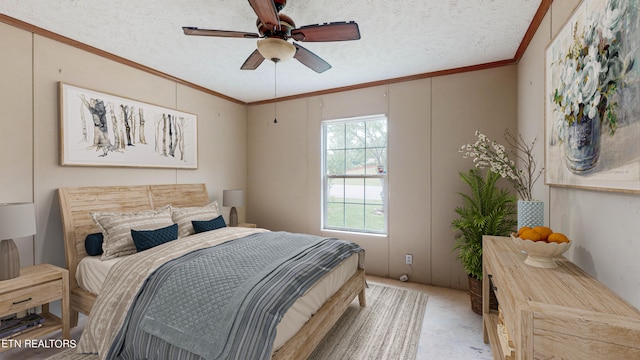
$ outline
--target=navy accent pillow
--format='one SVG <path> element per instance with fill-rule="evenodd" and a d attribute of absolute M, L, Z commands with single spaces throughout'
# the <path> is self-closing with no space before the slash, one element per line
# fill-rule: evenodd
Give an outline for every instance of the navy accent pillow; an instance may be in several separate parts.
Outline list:
<path fill-rule="evenodd" d="M 102 246 L 103 242 L 103 235 L 100 231 L 100 233 L 95 233 L 87 235 L 85 239 L 85 249 L 88 255 L 93 256 L 101 255 L 103 252 Z"/>
<path fill-rule="evenodd" d="M 205 221 L 191 221 L 196 234 L 203 232 L 210 231 L 221 228 L 226 227 L 226 224 L 221 214 L 219 216 L 211 220 Z"/>
<path fill-rule="evenodd" d="M 140 252 L 177 239 L 178 237 L 178 224 L 174 224 L 166 227 L 153 230 L 131 230 L 131 235 L 137 251 Z"/>

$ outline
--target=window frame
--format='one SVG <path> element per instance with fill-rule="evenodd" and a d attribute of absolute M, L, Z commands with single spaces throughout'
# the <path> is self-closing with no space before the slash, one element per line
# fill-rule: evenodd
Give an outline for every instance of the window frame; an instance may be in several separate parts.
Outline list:
<path fill-rule="evenodd" d="M 388 118 L 386 114 L 378 114 L 376 115 L 360 116 L 356 117 L 324 120 L 321 123 L 321 163 L 322 179 L 321 200 L 322 204 L 321 219 L 321 229 L 324 231 L 339 231 L 375 235 L 388 235 L 388 200 L 389 196 L 388 185 L 388 170 L 389 166 L 388 161 L 389 157 L 388 153 L 389 149 L 388 144 Z M 365 174 L 346 174 L 346 168 L 343 174 L 328 174 L 327 165 L 327 159 L 328 145 L 327 131 L 328 125 L 336 124 L 363 123 L 384 120 L 386 129 L 386 137 L 384 145 L 385 157 L 385 167 L 383 173 Z M 327 193 L 329 182 L 333 179 L 361 179 L 365 182 L 370 179 L 382 179 L 382 185 L 383 198 L 381 206 L 383 210 L 384 226 L 382 231 L 366 229 L 366 211 L 363 219 L 365 228 L 358 228 L 343 226 L 329 226 L 327 218 L 328 214 L 329 196 Z M 366 209 L 367 205 L 365 197 L 361 205 Z M 366 152 L 368 148 L 373 148 L 377 146 L 367 147 L 366 142 L 363 150 Z M 349 151 L 345 143 L 345 148 L 340 150 Z M 343 198 L 343 204 L 348 204 Z M 364 187 L 366 190 L 366 182 Z"/>

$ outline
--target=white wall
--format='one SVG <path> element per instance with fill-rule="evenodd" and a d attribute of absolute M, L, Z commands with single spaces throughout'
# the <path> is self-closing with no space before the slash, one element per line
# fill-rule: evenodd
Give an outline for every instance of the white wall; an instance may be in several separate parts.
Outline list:
<path fill-rule="evenodd" d="M 248 106 L 248 202 L 247 218 L 259 226 L 271 229 L 321 234 L 355 241 L 366 249 L 366 269 L 368 273 L 395 278 L 409 272 L 411 281 L 457 288 L 467 288 L 467 278 L 452 249 L 454 233 L 449 225 L 455 216 L 454 209 L 460 202 L 458 192 L 467 190 L 457 174 L 472 167 L 470 160 L 462 158 L 458 150 L 462 144 L 473 141 L 476 128 L 494 137 L 502 136 L 504 128 L 516 128 L 516 66 L 498 68 L 374 87 L 277 103 L 277 124 L 273 123 L 274 104 Z M 321 199 L 320 146 L 322 120 L 382 113 L 388 115 L 389 236 L 374 236 L 340 232 L 320 231 Z M 414 267 L 404 265 L 404 253 L 414 254 Z"/>
<path fill-rule="evenodd" d="M 4 136 L 0 144 L 0 202 L 34 201 L 36 206 L 37 234 L 32 241 L 20 239 L 19 243 L 22 266 L 46 262 L 65 267 L 64 248 L 57 187 L 181 183 L 206 183 L 211 200 L 221 201 L 223 188 L 246 188 L 246 131 L 246 106 L 228 101 L 177 83 L 20 29 L 0 23 L 0 46 L 3 50 L 0 59 L 0 107 L 3 111 L 0 121 Z M 199 168 L 195 170 L 101 167 L 72 167 L 59 165 L 59 149 L 58 82 L 63 82 L 195 114 L 198 116 L 198 134 Z M 238 208 L 240 220 L 244 221 L 244 208 Z M 227 217 L 229 209 L 223 208 L 223 212 Z"/>
<path fill-rule="evenodd" d="M 636 194 L 628 194 L 546 186 L 542 182 L 536 186 L 535 196 L 546 201 L 546 223 L 555 230 L 566 234 L 573 240 L 573 246 L 565 255 L 579 266 L 636 307 L 640 309 L 640 263 L 637 258 L 640 253 L 640 240 L 633 230 L 640 221 L 640 197 Z M 551 7 L 518 66 L 518 128 L 525 137 L 543 139 L 544 135 L 544 52 L 547 45 L 579 3 L 579 0 L 554 1 Z M 542 140 L 536 152 L 538 159 L 545 159 Z"/>

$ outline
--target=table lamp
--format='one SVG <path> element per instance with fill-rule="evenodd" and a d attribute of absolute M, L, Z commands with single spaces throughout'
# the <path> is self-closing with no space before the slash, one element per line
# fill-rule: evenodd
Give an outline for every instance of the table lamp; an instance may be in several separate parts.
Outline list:
<path fill-rule="evenodd" d="M 36 234 L 35 209 L 33 203 L 12 203 L 8 204 L 0 204 L 0 281 L 11 279 L 20 276 L 20 259 L 18 250 L 13 239 L 30 236 Z"/>
<path fill-rule="evenodd" d="M 231 207 L 229 218 L 229 226 L 234 227 L 238 226 L 238 219 L 237 212 L 235 206 L 244 206 L 244 190 L 234 189 L 236 190 L 223 190 L 223 207 Z"/>

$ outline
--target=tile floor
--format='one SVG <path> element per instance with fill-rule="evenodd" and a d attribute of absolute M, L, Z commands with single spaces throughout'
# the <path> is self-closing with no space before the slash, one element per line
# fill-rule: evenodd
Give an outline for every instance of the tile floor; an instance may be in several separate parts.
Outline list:
<path fill-rule="evenodd" d="M 459 360 L 491 360 L 492 356 L 489 345 L 483 343 L 482 332 L 482 320 L 480 316 L 472 312 L 468 292 L 432 286 L 399 281 L 380 277 L 368 276 L 368 282 L 411 289 L 424 292 L 429 295 L 416 360 L 438 360 L 442 359 Z M 44 359 L 56 353 L 56 350 L 14 349 L 0 353 L 0 360 L 35 360 Z M 72 337 L 78 339 L 81 333 L 81 326 L 72 330 Z M 58 337 L 59 333 L 53 333 L 51 337 Z M 393 359 L 378 359 L 382 360 L 395 360 Z M 80 319 L 82 325 L 84 319 Z"/>

